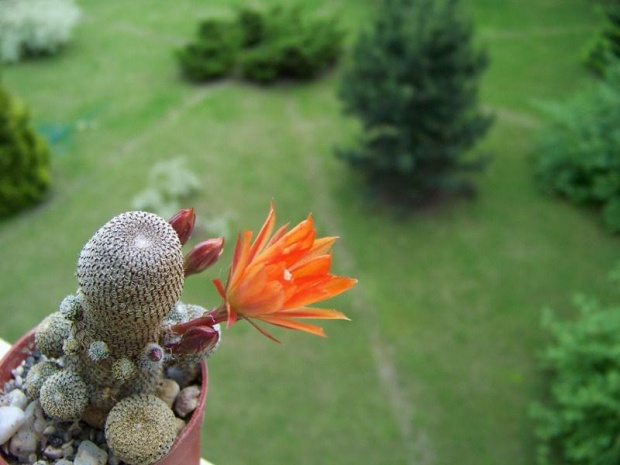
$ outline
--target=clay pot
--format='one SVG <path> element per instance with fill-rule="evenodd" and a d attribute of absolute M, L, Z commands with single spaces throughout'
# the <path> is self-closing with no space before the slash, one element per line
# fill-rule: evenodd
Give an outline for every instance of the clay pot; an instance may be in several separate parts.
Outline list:
<path fill-rule="evenodd" d="M 200 464 L 201 448 L 201 431 L 204 415 L 208 384 L 208 374 L 206 365 L 203 361 L 201 365 L 202 378 L 201 393 L 198 406 L 185 427 L 176 439 L 169 453 L 153 465 L 196 465 Z M 12 379 L 11 371 L 19 366 L 30 353 L 34 347 L 34 338 L 35 328 L 20 338 L 0 361 L 0 391 L 4 384 Z M 4 458 L 0 455 L 0 465 L 10 465 Z"/>

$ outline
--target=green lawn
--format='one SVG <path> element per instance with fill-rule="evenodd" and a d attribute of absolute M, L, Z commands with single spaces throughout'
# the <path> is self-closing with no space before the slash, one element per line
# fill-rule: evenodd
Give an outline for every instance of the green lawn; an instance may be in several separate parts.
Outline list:
<path fill-rule="evenodd" d="M 598 296 L 605 302 L 618 302 L 618 294 L 606 276 L 620 256 L 620 241 L 602 231 L 594 215 L 538 193 L 532 181 L 529 158 L 536 131 L 544 122 L 535 102 L 564 98 L 589 81 L 580 59 L 603 19 L 591 0 L 464 0 L 477 22 L 480 41 L 489 49 L 491 64 L 482 84 L 483 105 L 496 114 L 496 124 L 480 148 L 496 155 L 493 163 L 481 177 L 478 200 L 453 202 L 402 218 L 366 201 L 347 169 L 332 157 L 333 147 L 351 140 L 358 127 L 342 115 L 335 94 L 339 70 L 314 83 L 263 88 L 230 81 L 199 87 L 180 80 L 171 51 L 193 33 L 197 19 L 243 2 L 197 0 L 110 2 L 81 0 L 85 17 L 70 48 L 57 57 L 4 68 L 3 82 L 27 102 L 37 123 L 65 123 L 99 110 L 96 127 L 76 134 L 72 143 L 54 155 L 55 185 L 51 198 L 43 206 L 0 224 L 0 336 L 12 341 L 57 307 L 62 297 L 76 290 L 75 263 L 83 243 L 109 218 L 130 207 L 132 198 L 145 187 L 150 166 L 159 161 L 183 155 L 204 184 L 203 194 L 194 203 L 200 216 L 230 216 L 232 229 L 259 227 L 273 198 L 281 221 L 299 221 L 312 210 L 321 233 L 342 236 L 335 250 L 337 271 L 360 278 L 358 287 L 333 303 L 354 321 L 327 323 L 328 341 L 300 334 L 279 333 L 286 343 L 274 345 L 243 323 L 225 333 L 222 349 L 209 361 L 210 385 L 203 440 L 204 454 L 218 465 L 267 464 L 395 464 L 532 465 L 536 446 L 526 406 L 541 394 L 542 380 L 536 366 L 536 354 L 546 339 L 539 326 L 541 308 L 551 306 L 571 316 L 570 297 L 576 291 Z M 312 0 L 313 9 L 338 13 L 352 35 L 369 21 L 375 2 Z M 209 278 L 224 273 L 230 249 L 213 272 L 188 280 L 183 300 L 210 306 L 219 303 Z"/>

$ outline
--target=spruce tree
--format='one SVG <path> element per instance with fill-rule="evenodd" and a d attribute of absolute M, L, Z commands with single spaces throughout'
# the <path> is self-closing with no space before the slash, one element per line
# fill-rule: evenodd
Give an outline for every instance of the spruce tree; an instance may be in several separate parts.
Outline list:
<path fill-rule="evenodd" d="M 361 35 L 355 45 L 351 62 L 342 79 L 340 94 L 346 112 L 361 119 L 363 135 L 357 147 L 347 150 L 338 150 L 338 154 L 364 175 L 372 188 L 401 201 L 420 201 L 440 191 L 469 189 L 473 187 L 460 174 L 483 167 L 482 159 L 465 162 L 462 157 L 486 133 L 492 118 L 481 114 L 478 105 L 478 78 L 487 65 L 486 54 L 473 45 L 473 26 L 460 9 L 458 0 L 447 0 L 439 4 L 431 0 L 384 0 L 370 31 Z"/>
<path fill-rule="evenodd" d="M 36 203 L 42 199 L 48 188 L 51 180 L 50 167 L 50 156 L 46 143 L 34 132 L 29 123 L 29 116 L 25 107 L 14 99 L 4 88 L 0 86 L 0 217 L 7 216 Z"/>

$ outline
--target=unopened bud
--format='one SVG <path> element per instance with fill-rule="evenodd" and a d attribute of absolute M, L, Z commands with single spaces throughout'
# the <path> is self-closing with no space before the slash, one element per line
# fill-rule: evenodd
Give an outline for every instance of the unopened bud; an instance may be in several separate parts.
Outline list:
<path fill-rule="evenodd" d="M 196 216 L 193 208 L 181 210 L 172 217 L 169 222 L 173 228 L 174 228 L 178 235 L 178 236 L 182 246 L 188 241 L 192 234 L 195 223 Z"/>
<path fill-rule="evenodd" d="M 149 360 L 153 362 L 158 362 L 162 360 L 164 356 L 164 354 L 162 349 L 159 345 L 152 343 L 154 344 L 149 344 L 146 349 L 146 355 Z"/>
<path fill-rule="evenodd" d="M 223 251 L 224 241 L 224 237 L 209 239 L 198 244 L 186 255 L 184 267 L 186 277 L 193 274 L 200 273 L 215 263 Z"/>
<path fill-rule="evenodd" d="M 204 355 L 208 352 L 216 347 L 219 340 L 219 332 L 214 327 L 194 327 L 185 332 L 179 341 L 171 344 L 167 344 L 166 347 L 173 355 Z"/>

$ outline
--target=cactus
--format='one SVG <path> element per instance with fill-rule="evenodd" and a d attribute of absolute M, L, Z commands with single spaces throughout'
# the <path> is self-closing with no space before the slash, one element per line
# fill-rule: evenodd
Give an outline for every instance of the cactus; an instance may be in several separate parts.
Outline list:
<path fill-rule="evenodd" d="M 37 364 L 31 368 L 25 381 L 25 388 L 28 395 L 34 399 L 38 399 L 40 390 L 45 381 L 50 377 L 60 371 L 60 368 L 55 362 L 46 361 Z"/>
<path fill-rule="evenodd" d="M 162 458 L 169 450 L 177 435 L 177 426 L 175 417 L 171 410 L 165 402 L 152 395 L 136 395 L 126 398 L 120 402 L 113 408 L 108 416 L 105 427 L 106 439 L 110 447 L 118 458 L 131 465 L 148 465 Z M 136 430 L 140 431 L 139 435 L 134 434 Z"/>
<path fill-rule="evenodd" d="M 50 359 L 62 359 L 62 367 L 51 361 L 43 361 L 33 367 L 25 384 L 33 398 L 38 398 L 46 414 L 57 420 L 66 421 L 80 418 L 97 427 L 102 427 L 110 411 L 117 407 L 114 424 L 119 424 L 123 404 L 133 412 L 149 398 L 149 405 L 156 404 L 148 394 L 153 394 L 162 381 L 165 368 L 177 364 L 185 370 L 187 365 L 195 365 L 212 350 L 213 343 L 196 352 L 194 346 L 186 355 L 179 347 L 182 336 L 170 334 L 170 327 L 201 316 L 206 311 L 203 307 L 186 305 L 179 301 L 188 266 L 193 266 L 193 273 L 197 273 L 195 263 L 188 265 L 180 249 L 191 231 L 194 221 L 187 221 L 188 210 L 173 218 L 172 224 L 153 214 L 144 212 L 128 212 L 115 217 L 96 232 L 80 253 L 77 269 L 78 291 L 62 300 L 58 311 L 46 317 L 38 327 L 35 338 L 39 351 Z M 166 432 L 166 442 L 156 451 L 163 451 L 175 439 L 177 428 L 172 411 L 164 404 L 169 413 L 166 421 L 172 425 Z M 132 458 L 131 465 L 154 462 L 148 457 L 137 458 L 133 452 L 118 452 Z M 127 437 L 127 432 L 116 434 L 115 443 L 122 444 L 121 435 L 129 443 L 141 443 L 141 438 Z M 209 247 L 209 261 L 214 262 L 224 244 L 220 239 L 220 250 Z M 179 233 L 176 228 L 178 221 L 184 221 Z M 166 344 L 174 344 L 174 350 L 166 348 Z M 125 404 L 122 399 L 134 399 Z"/>
<path fill-rule="evenodd" d="M 166 377 L 176 379 L 181 386 L 198 377 L 198 362 L 213 353 L 220 343 L 220 323 L 228 320 L 228 325 L 244 318 L 269 338 L 276 339 L 251 320 L 255 319 L 283 327 L 323 335 L 319 327 L 291 320 L 295 318 L 344 319 L 344 315 L 334 310 L 305 308 L 305 304 L 326 299 L 351 287 L 356 280 L 329 275 L 329 250 L 335 238 L 314 239 L 315 233 L 310 217 L 288 233 L 283 227 L 269 240 L 275 217 L 273 208 L 254 245 L 250 245 L 251 232 L 245 231 L 243 242 L 238 242 L 227 285 L 213 280 L 224 302 L 210 312 L 201 306 L 185 304 L 179 300 L 186 277 L 202 272 L 218 260 L 223 248 L 224 238 L 210 239 L 197 244 L 184 257 L 181 249 L 190 237 L 195 221 L 193 209 L 183 210 L 167 221 L 147 212 L 128 212 L 115 217 L 98 230 L 80 252 L 77 267 L 78 290 L 62 300 L 58 311 L 45 318 L 36 331 L 35 344 L 45 357 L 31 369 L 26 380 L 26 389 L 31 396 L 38 399 L 45 414 L 59 421 L 82 420 L 104 430 L 111 452 L 129 465 L 150 465 L 167 453 L 178 432 L 178 423 L 170 407 L 154 395 Z"/>

